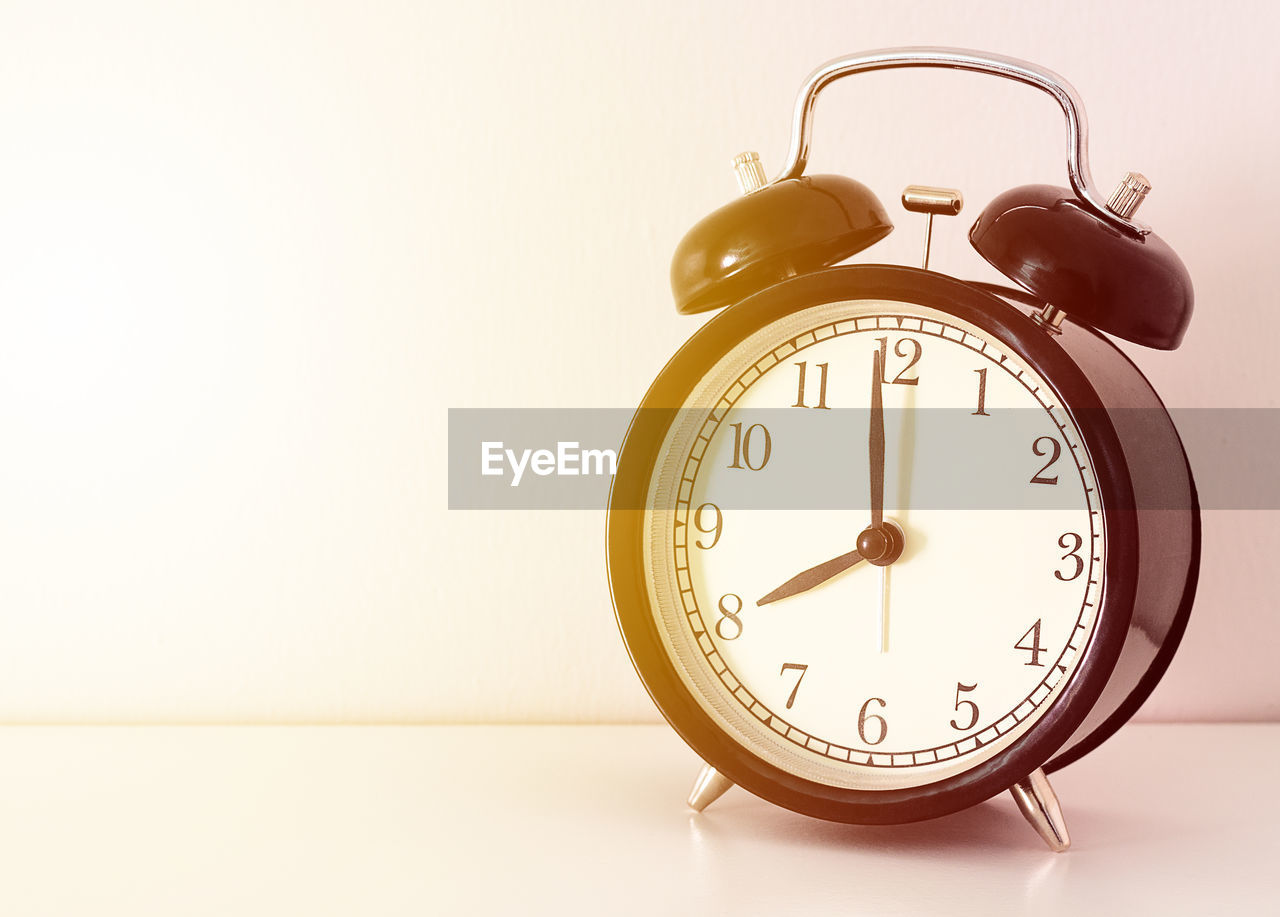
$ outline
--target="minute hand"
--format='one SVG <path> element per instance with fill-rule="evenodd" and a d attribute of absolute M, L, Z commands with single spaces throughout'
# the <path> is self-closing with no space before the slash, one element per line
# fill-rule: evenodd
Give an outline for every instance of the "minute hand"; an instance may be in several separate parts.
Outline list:
<path fill-rule="evenodd" d="M 762 606 L 811 589 L 815 587 L 864 560 L 858 550 L 854 550 L 808 569 L 793 577 L 757 601 L 757 606 Z"/>
<path fill-rule="evenodd" d="M 885 443 L 882 387 L 883 381 L 883 369 L 880 352 L 876 350 L 873 356 L 871 393 L 870 400 L 870 422 L 869 445 L 871 529 L 879 529 L 883 527 L 884 483 Z"/>

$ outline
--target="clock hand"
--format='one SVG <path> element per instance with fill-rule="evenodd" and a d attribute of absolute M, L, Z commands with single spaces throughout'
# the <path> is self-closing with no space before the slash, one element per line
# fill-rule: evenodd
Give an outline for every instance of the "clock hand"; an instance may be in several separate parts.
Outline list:
<path fill-rule="evenodd" d="M 884 370 L 880 350 L 873 351 L 870 411 L 869 450 L 871 524 L 859 537 L 859 547 L 872 562 L 881 567 L 880 586 L 880 653 L 888 652 L 889 632 L 888 568 L 901 552 L 901 539 L 885 525 L 883 516 L 885 445 L 883 399 Z"/>
<path fill-rule="evenodd" d="M 869 460 L 870 472 L 870 499 L 871 519 L 870 528 L 879 529 L 883 527 L 884 485 L 885 441 L 882 385 L 883 383 L 883 369 L 879 349 L 873 352 L 872 381 L 870 404 Z"/>
<path fill-rule="evenodd" d="M 862 532 L 858 539 L 858 548 L 801 572 L 758 600 L 757 606 L 769 604 L 813 588 L 864 560 L 885 568 L 900 556 L 903 546 L 902 532 L 896 525 L 883 523 L 884 462 L 885 446 L 883 419 L 882 378 L 879 350 L 873 354 L 873 372 L 871 402 L 871 431 L 869 441 L 871 484 L 872 525 Z M 882 652 L 887 646 L 887 594 L 882 574 Z"/>
<path fill-rule="evenodd" d="M 863 556 L 858 551 L 854 550 L 810 568 L 793 577 L 758 600 L 756 606 L 762 606 L 814 588 L 864 560 Z"/>
<path fill-rule="evenodd" d="M 888 588 L 889 566 L 881 566 L 880 571 L 880 598 L 881 602 L 880 635 L 881 640 L 880 653 L 887 653 L 889 649 L 889 613 Z"/>

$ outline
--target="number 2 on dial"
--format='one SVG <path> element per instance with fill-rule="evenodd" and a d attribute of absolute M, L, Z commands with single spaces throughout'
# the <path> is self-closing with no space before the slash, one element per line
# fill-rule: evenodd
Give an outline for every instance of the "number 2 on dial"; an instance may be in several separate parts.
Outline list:
<path fill-rule="evenodd" d="M 1048 436 L 1041 436 L 1033 442 L 1032 450 L 1037 457 L 1048 457 L 1048 461 L 1029 481 L 1034 484 L 1057 485 L 1059 479 L 1056 473 L 1052 477 L 1045 475 L 1058 460 L 1061 454 L 1061 445 L 1055 438 Z M 1042 449 L 1041 443 L 1049 444 Z"/>

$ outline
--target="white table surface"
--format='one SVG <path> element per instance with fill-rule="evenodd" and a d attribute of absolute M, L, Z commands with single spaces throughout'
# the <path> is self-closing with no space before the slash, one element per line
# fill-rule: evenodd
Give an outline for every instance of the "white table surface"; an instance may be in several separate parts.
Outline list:
<path fill-rule="evenodd" d="M 0 915 L 399 914 L 948 914 L 1178 914 L 1277 913 L 1280 896 L 1280 803 L 1275 784 L 1280 725 L 1130 725 L 1101 749 L 1053 778 L 1074 841 L 1071 852 L 1055 856 L 1044 847 L 1007 795 L 959 815 L 903 827 L 857 827 L 825 823 L 777 809 L 736 788 L 699 816 L 682 803 L 699 763 L 665 726 L 271 727 L 0 727 Z"/>

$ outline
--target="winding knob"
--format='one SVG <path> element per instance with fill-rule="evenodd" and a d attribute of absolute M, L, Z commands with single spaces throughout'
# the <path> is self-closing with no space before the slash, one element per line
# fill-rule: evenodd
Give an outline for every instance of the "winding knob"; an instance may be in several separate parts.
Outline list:
<path fill-rule="evenodd" d="M 1111 196 L 1107 203 L 1107 209 L 1121 217 L 1128 219 L 1133 215 L 1151 190 L 1151 185 L 1148 179 L 1140 173 L 1129 171 L 1125 176 Z"/>
<path fill-rule="evenodd" d="M 742 194 L 747 195 L 763 188 L 768 182 L 761 162 L 757 152 L 743 152 L 733 159 L 733 168 Z"/>

